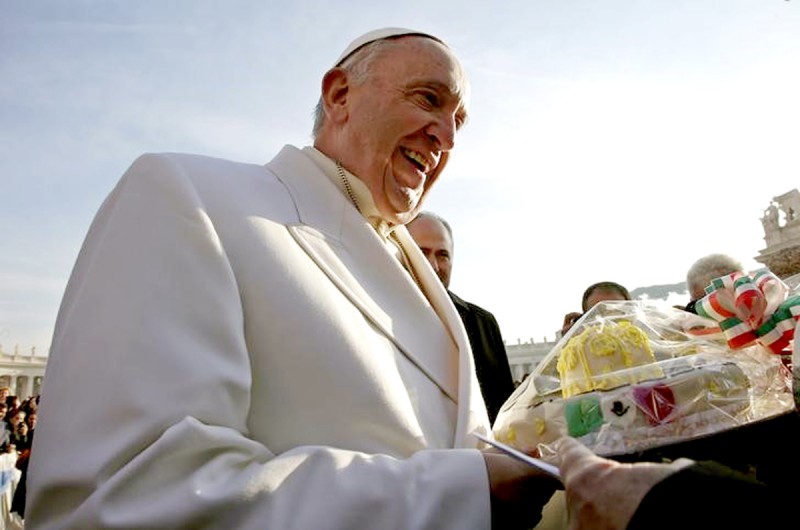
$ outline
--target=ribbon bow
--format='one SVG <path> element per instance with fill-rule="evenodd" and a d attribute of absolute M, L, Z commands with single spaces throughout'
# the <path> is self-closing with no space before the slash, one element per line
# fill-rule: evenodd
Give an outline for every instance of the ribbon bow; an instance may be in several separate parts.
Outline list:
<path fill-rule="evenodd" d="M 751 276 L 742 272 L 738 272 L 715 279 L 705 288 L 706 296 L 697 303 L 696 308 L 698 315 L 717 320 L 730 348 L 737 349 L 747 346 L 757 341 L 774 353 L 779 354 L 788 346 L 793 337 L 796 322 L 800 317 L 800 296 L 787 296 L 789 289 L 781 280 L 767 269 L 760 269 Z"/>

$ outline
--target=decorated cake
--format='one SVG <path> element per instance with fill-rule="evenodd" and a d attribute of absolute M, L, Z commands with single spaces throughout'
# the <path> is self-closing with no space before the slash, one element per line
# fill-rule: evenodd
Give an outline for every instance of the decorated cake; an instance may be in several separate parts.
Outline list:
<path fill-rule="evenodd" d="M 713 356 L 693 355 L 687 357 L 627 370 L 628 376 L 617 378 L 618 387 L 579 393 L 562 398 L 558 390 L 542 397 L 514 422 L 507 414 L 502 421 L 506 422 L 498 438 L 507 443 L 529 450 L 554 441 L 565 434 L 581 439 L 600 454 L 611 455 L 637 451 L 657 445 L 665 440 L 675 440 L 705 435 L 724 424 L 730 427 L 737 425 L 736 418 L 750 406 L 751 382 L 736 362 L 727 362 Z M 605 377 L 605 383 L 613 381 Z"/>
<path fill-rule="evenodd" d="M 643 331 L 626 320 L 588 326 L 579 334 L 571 338 L 561 351 L 557 364 L 557 369 L 560 376 L 563 396 L 568 397 L 593 390 L 607 390 L 629 383 L 636 383 L 641 380 L 655 378 L 664 376 L 661 369 L 657 364 L 648 337 Z M 645 366 L 640 370 L 629 370 L 640 366 Z"/>
<path fill-rule="evenodd" d="M 723 278 L 710 286 L 697 316 L 654 301 L 603 302 L 595 306 L 570 330 L 503 405 L 493 427 L 495 438 L 523 450 L 538 449 L 546 455 L 548 444 L 565 435 L 574 436 L 598 454 L 608 456 L 629 454 L 707 436 L 781 414 L 794 408 L 790 375 L 778 354 L 794 335 L 786 330 L 800 318 L 800 299 L 797 292 L 780 291 L 780 280 L 771 275 L 758 274 L 744 279 L 739 275 Z M 753 303 L 754 287 L 763 295 L 766 303 Z"/>

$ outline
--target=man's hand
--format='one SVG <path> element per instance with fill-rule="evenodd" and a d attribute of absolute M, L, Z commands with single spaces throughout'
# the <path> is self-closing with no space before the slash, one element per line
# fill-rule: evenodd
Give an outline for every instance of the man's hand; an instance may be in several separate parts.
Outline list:
<path fill-rule="evenodd" d="M 593 529 L 621 530 L 625 529 L 646 493 L 656 484 L 674 472 L 693 463 L 691 460 L 681 459 L 669 464 L 643 463 L 623 464 L 597 456 L 582 444 L 571 438 L 563 438 L 556 443 L 556 450 L 560 460 L 560 469 L 565 489 L 570 530 Z"/>
<path fill-rule="evenodd" d="M 583 316 L 583 313 L 574 312 L 570 312 L 565 315 L 562 325 L 562 336 L 566 334 L 578 319 Z"/>
<path fill-rule="evenodd" d="M 482 451 L 489 477 L 491 492 L 491 513 L 492 527 L 496 529 L 531 529 L 540 521 L 542 509 L 556 490 L 561 488 L 560 482 L 532 466 L 492 449 Z"/>

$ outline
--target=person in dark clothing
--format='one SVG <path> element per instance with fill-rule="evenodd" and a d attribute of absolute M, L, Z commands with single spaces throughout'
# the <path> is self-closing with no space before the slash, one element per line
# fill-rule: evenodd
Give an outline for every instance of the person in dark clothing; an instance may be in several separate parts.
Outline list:
<path fill-rule="evenodd" d="M 493 314 L 477 305 L 464 300 L 449 290 L 454 246 L 451 227 L 443 218 L 430 212 L 421 212 L 406 227 L 444 285 L 460 316 L 465 327 L 473 355 L 477 376 L 490 421 L 493 423 L 501 407 L 515 388 L 504 344 L 499 326 Z"/>
<path fill-rule="evenodd" d="M 26 493 L 27 484 L 28 466 L 30 458 L 30 447 L 20 453 L 18 457 L 16 466 L 21 472 L 20 478 L 13 495 L 10 512 L 18 514 L 20 518 L 24 519 L 25 515 Z M 32 445 L 34 432 L 31 429 L 29 436 L 29 444 Z"/>
<path fill-rule="evenodd" d="M 785 450 L 780 476 L 763 481 L 715 461 L 703 461 L 681 458 L 668 463 L 643 462 L 627 464 L 597 456 L 575 439 L 567 437 L 557 442 L 556 446 L 572 530 L 600 528 L 625 530 L 691 528 L 780 528 L 790 515 L 795 489 L 793 485 L 799 466 L 790 449 Z M 800 418 L 796 413 L 790 413 L 781 424 L 788 440 L 796 440 Z"/>

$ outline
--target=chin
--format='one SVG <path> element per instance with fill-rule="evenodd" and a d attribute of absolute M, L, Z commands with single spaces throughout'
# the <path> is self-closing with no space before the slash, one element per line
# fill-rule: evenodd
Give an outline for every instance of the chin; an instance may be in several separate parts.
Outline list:
<path fill-rule="evenodd" d="M 396 213 L 388 220 L 395 224 L 401 224 L 405 225 L 413 219 L 416 214 L 416 211 L 412 212 L 406 212 Z"/>
<path fill-rule="evenodd" d="M 382 209 L 379 208 L 383 217 L 388 221 L 397 224 L 405 224 L 414 218 L 418 211 L 418 207 L 410 208 L 405 207 L 401 211 L 387 203 L 386 208 Z"/>

